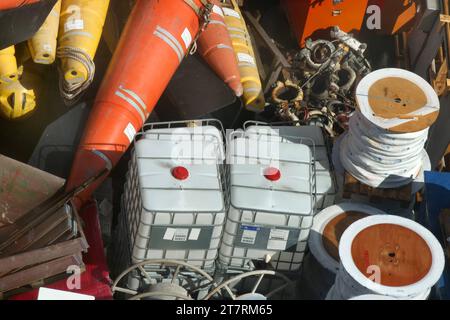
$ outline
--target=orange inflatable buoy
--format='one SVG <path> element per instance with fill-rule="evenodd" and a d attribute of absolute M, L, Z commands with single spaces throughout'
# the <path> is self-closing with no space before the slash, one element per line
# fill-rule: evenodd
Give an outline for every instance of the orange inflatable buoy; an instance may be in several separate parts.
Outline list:
<path fill-rule="evenodd" d="M 67 191 L 72 190 L 90 178 L 96 176 L 106 168 L 111 170 L 125 152 L 153 109 L 184 57 L 189 52 L 199 33 L 206 26 L 212 7 L 208 0 L 137 0 L 131 13 L 97 95 L 76 153 L 66 187 Z M 99 179 L 77 197 L 76 205 L 80 206 L 103 180 Z"/>
<path fill-rule="evenodd" d="M 233 48 L 231 39 L 226 25 L 224 19 L 224 15 L 219 0 L 212 0 L 213 6 L 209 23 L 204 32 L 201 33 L 198 40 L 198 51 L 203 58 L 223 81 L 231 88 L 238 97 L 242 96 L 243 92 L 243 88 L 239 71 L 236 55 Z"/>
<path fill-rule="evenodd" d="M 10 9 L 20 7 L 26 5 L 35 3 L 40 1 L 42 0 L 1 0 L 0 3 L 0 10 Z"/>

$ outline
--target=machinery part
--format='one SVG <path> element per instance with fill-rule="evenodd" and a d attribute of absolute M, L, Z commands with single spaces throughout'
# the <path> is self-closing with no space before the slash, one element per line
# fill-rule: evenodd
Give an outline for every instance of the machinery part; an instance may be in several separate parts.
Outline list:
<path fill-rule="evenodd" d="M 283 274 L 275 271 L 269 270 L 257 270 L 240 274 L 225 281 L 216 287 L 208 293 L 204 300 L 208 300 L 212 298 L 217 294 L 221 294 L 221 290 L 225 289 L 230 296 L 232 300 L 242 300 L 246 297 L 251 297 L 248 295 L 256 295 L 259 287 L 265 275 L 271 276 L 282 279 L 285 283 L 278 287 L 272 290 L 268 293 L 263 296 L 267 299 L 270 299 L 273 295 L 283 290 L 288 287 L 293 285 L 292 281 Z M 236 296 L 232 291 L 229 286 L 249 277 L 258 277 L 258 278 L 250 293 L 243 294 Z"/>
<path fill-rule="evenodd" d="M 87 89 L 93 80 L 95 70 L 95 66 L 93 61 L 101 36 L 109 4 L 109 0 L 62 0 L 60 19 L 57 56 L 61 59 L 60 72 L 60 86 L 61 94 L 67 104 L 71 104 L 79 95 Z"/>
<path fill-rule="evenodd" d="M 349 120 L 353 115 L 355 111 L 355 107 L 354 106 L 339 100 L 330 100 L 327 104 L 327 108 L 334 118 L 336 123 L 343 129 L 346 130 L 348 129 L 348 124 Z"/>
<path fill-rule="evenodd" d="M 311 71 L 316 71 L 329 61 L 336 50 L 335 46 L 329 41 L 325 40 L 319 40 L 313 41 L 309 39 L 305 42 L 305 46 L 299 53 L 295 58 L 297 61 L 301 61 L 304 67 Z M 299 66 L 302 67 L 302 65 Z"/>
<path fill-rule="evenodd" d="M 164 1 L 150 0 L 138 0 L 133 9 L 98 93 L 77 151 L 67 184 L 68 189 L 73 188 L 83 181 L 106 167 L 112 169 L 127 149 L 153 109 L 185 55 L 190 51 L 193 40 L 205 24 L 206 0 L 195 0 L 191 3 L 183 0 Z M 88 199 L 91 193 L 101 182 L 101 180 L 79 197 L 78 206 Z M 191 7 L 192 3 L 202 10 L 199 14 Z"/>
<path fill-rule="evenodd" d="M 274 103 L 281 105 L 291 105 L 289 106 L 298 105 L 303 99 L 303 93 L 302 89 L 291 81 L 287 80 L 285 83 L 278 81 L 275 87 L 272 92 L 272 99 Z"/>
<path fill-rule="evenodd" d="M 203 58 L 223 81 L 232 89 L 236 96 L 240 97 L 243 93 L 243 88 L 239 71 L 236 55 L 234 51 L 231 39 L 224 20 L 224 15 L 219 0 L 213 0 L 214 5 L 212 9 L 210 22 L 204 31 L 200 35 L 198 41 L 198 51 Z"/>
<path fill-rule="evenodd" d="M 15 54 L 15 50 L 14 46 L 10 46 L 0 51 L 0 84 L 10 83 L 10 82 L 18 80 L 20 75 L 20 71 L 18 68 L 16 59 Z"/>
<path fill-rule="evenodd" d="M 201 276 L 208 282 L 204 287 L 212 286 L 216 287 L 217 285 L 209 274 L 199 268 L 182 261 L 161 259 L 153 259 L 151 260 L 146 260 L 132 266 L 123 271 L 117 278 L 112 285 L 112 290 L 113 294 L 119 292 L 132 295 L 131 300 L 137 300 L 148 297 L 171 297 L 188 300 L 190 299 L 190 292 L 176 284 L 177 278 L 182 270 L 184 268 Z M 151 286 L 149 291 L 141 293 L 135 290 L 121 287 L 118 286 L 122 279 L 126 279 L 126 276 L 135 271 L 139 271 L 142 275 L 151 284 L 153 280 L 144 267 L 146 265 L 158 265 L 176 268 L 171 272 L 171 282 L 172 286 L 160 283 L 157 285 Z M 197 290 L 199 288 L 194 288 L 193 291 Z"/>
<path fill-rule="evenodd" d="M 276 85 L 272 92 L 271 97 L 272 101 L 278 106 L 278 113 L 280 117 L 289 121 L 300 122 L 299 114 L 304 110 L 302 119 L 303 121 L 306 115 L 306 111 L 302 107 L 301 102 L 303 99 L 303 92 L 301 88 L 290 80 L 288 80 L 284 83 L 279 80 Z"/>
<path fill-rule="evenodd" d="M 35 94 L 33 90 L 30 90 L 24 87 L 18 79 L 13 81 L 0 83 L 0 112 L 1 116 L 9 120 L 16 120 L 21 119 L 29 115 L 36 108 Z"/>
<path fill-rule="evenodd" d="M 28 45 L 32 58 L 35 63 L 44 64 L 52 64 L 55 60 L 59 23 L 61 4 L 61 0 L 58 0 L 50 13 L 44 23 L 35 35 L 28 41 Z"/>
<path fill-rule="evenodd" d="M 336 39 L 343 43 L 350 48 L 360 55 L 364 54 L 364 53 L 367 48 L 367 44 L 362 43 L 357 40 L 353 37 L 347 33 L 341 30 L 340 30 L 339 26 L 334 26 L 331 31 L 331 38 Z"/>
<path fill-rule="evenodd" d="M 352 68 L 350 66 L 348 62 L 344 62 L 340 67 L 334 74 L 335 75 L 337 79 L 336 84 L 338 91 L 345 95 L 346 94 L 350 91 L 354 84 L 356 80 L 357 76 L 356 71 Z"/>
<path fill-rule="evenodd" d="M 262 86 L 251 40 L 244 18 L 235 0 L 231 0 L 231 8 L 224 7 L 223 10 L 225 16 L 224 19 L 231 37 L 233 47 L 237 57 L 239 70 L 244 91 L 242 98 L 246 109 L 255 112 L 260 112 L 264 110 L 265 102 Z"/>
<path fill-rule="evenodd" d="M 441 244 L 429 230 L 412 220 L 392 215 L 373 215 L 354 222 L 344 231 L 339 244 L 339 254 L 341 262 L 335 283 L 328 294 L 327 299 L 336 300 L 348 299 L 357 296 L 367 294 L 376 294 L 389 296 L 399 299 L 424 300 L 428 297 L 430 290 L 437 282 L 441 276 L 445 265 L 445 257 Z"/>
<path fill-rule="evenodd" d="M 333 121 L 334 121 L 331 115 L 327 112 L 326 108 L 325 108 L 321 110 L 312 110 L 308 112 L 308 119 L 306 120 L 306 124 L 309 125 L 315 125 L 321 127 L 332 137 L 334 137 L 333 125 Z"/>

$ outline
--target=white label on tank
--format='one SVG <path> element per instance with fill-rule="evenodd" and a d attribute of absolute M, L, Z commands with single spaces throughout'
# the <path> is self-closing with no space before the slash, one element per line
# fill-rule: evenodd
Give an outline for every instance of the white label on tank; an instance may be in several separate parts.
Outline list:
<path fill-rule="evenodd" d="M 173 239 L 173 241 L 183 241 L 181 242 L 187 241 L 188 236 L 189 232 L 189 229 L 185 228 L 187 229 L 176 229 Z"/>
<path fill-rule="evenodd" d="M 191 231 L 189 235 L 189 240 L 198 240 L 200 233 L 201 229 L 199 228 L 194 228 L 192 229 L 191 230 Z"/>
<path fill-rule="evenodd" d="M 255 63 L 254 59 L 251 55 L 244 53 L 239 53 L 237 54 L 239 62 L 246 62 L 255 65 Z"/>
<path fill-rule="evenodd" d="M 136 130 L 132 124 L 130 123 L 129 122 L 127 126 L 124 130 L 124 133 L 127 137 L 129 139 L 130 143 L 133 141 L 134 137 L 136 134 Z"/>
<path fill-rule="evenodd" d="M 190 48 L 189 47 L 192 41 L 192 36 L 188 28 L 185 28 L 181 36 L 185 44 L 186 48 Z"/>
<path fill-rule="evenodd" d="M 256 239 L 258 230 L 260 228 L 248 226 L 243 226 L 242 229 L 244 229 L 242 234 L 241 243 L 248 244 L 252 245 L 255 244 Z"/>
<path fill-rule="evenodd" d="M 171 228 L 167 228 L 163 238 L 165 240 L 170 240 L 170 242 L 173 238 L 175 234 L 176 230 L 177 229 Z"/>
<path fill-rule="evenodd" d="M 84 21 L 81 19 L 70 19 L 72 20 L 68 20 L 64 25 L 64 31 L 67 32 L 73 30 L 83 30 L 84 28 Z"/>
<path fill-rule="evenodd" d="M 268 242 L 267 249 L 272 250 L 285 250 L 287 245 L 287 241 L 289 236 L 289 230 L 288 230 L 271 229 Z"/>
<path fill-rule="evenodd" d="M 235 17 L 235 18 L 240 19 L 240 16 L 238 12 L 232 9 L 227 8 L 223 8 L 223 11 L 226 16 L 230 16 Z"/>
<path fill-rule="evenodd" d="M 220 6 L 214 5 L 212 11 L 217 14 L 223 17 L 224 15 L 224 14 L 222 10 L 222 8 L 218 7 Z"/>

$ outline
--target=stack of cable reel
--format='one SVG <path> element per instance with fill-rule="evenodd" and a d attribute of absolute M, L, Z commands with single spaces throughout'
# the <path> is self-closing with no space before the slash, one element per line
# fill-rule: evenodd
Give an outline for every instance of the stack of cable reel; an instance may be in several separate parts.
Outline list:
<path fill-rule="evenodd" d="M 340 261 L 339 254 L 339 245 L 340 239 L 343 233 L 353 222 L 371 215 L 382 215 L 386 213 L 371 206 L 359 203 L 341 203 L 327 208 L 323 210 L 315 216 L 308 243 L 310 254 L 305 257 L 302 274 L 299 283 L 298 291 L 304 298 L 319 300 L 325 299 L 328 292 L 333 285 L 335 281 L 336 274 L 339 270 Z"/>
<path fill-rule="evenodd" d="M 344 169 L 359 181 L 371 187 L 382 188 L 396 188 L 404 186 L 412 182 L 422 175 L 428 157 L 424 149 L 428 136 L 429 127 L 435 122 L 438 116 L 440 107 L 439 99 L 433 88 L 421 77 L 411 72 L 399 69 L 390 68 L 375 71 L 363 78 L 356 89 L 356 99 L 358 106 L 358 110 L 349 122 L 349 131 L 341 139 L 339 145 L 339 157 L 340 163 Z"/>
<path fill-rule="evenodd" d="M 402 300 L 426 300 L 429 296 L 431 289 L 441 277 L 445 263 L 444 252 L 439 242 L 430 231 L 414 221 L 393 215 L 375 215 L 358 220 L 350 225 L 342 235 L 339 245 L 340 268 L 337 274 L 335 283 L 327 295 L 328 300 L 347 300 L 358 296 L 370 294 L 380 295 Z"/>

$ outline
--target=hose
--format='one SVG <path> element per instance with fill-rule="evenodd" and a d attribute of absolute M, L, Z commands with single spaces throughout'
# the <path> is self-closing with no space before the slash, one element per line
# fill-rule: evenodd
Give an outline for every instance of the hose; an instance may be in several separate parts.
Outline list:
<path fill-rule="evenodd" d="M 59 85 L 60 93 L 66 105 L 72 105 L 77 102 L 81 95 L 90 85 L 93 81 L 95 73 L 95 65 L 91 57 L 86 52 L 79 48 L 69 47 L 62 47 L 57 49 L 57 57 L 61 59 L 64 58 L 71 59 L 75 60 L 79 62 L 86 68 L 87 72 L 87 79 L 84 81 L 76 83 L 70 83 L 64 79 L 64 74 L 60 68 L 60 74 Z"/>

